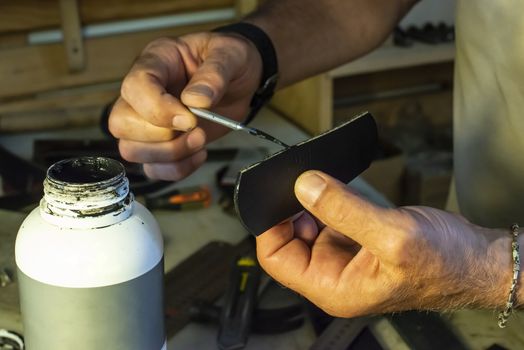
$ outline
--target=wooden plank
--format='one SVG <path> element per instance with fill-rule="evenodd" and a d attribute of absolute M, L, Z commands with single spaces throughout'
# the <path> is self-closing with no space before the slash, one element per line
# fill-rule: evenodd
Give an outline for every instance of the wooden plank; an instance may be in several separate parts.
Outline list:
<path fill-rule="evenodd" d="M 7 33 L 12 32 L 34 30 L 42 28 L 57 27 L 60 25 L 60 19 L 58 7 L 58 0 L 21 0 L 19 1 L 4 1 L 0 2 L 0 33 Z"/>
<path fill-rule="evenodd" d="M 452 85 L 453 64 L 449 62 L 435 64 L 401 68 L 387 71 L 372 71 L 365 74 L 356 74 L 357 71 L 347 71 L 348 76 L 344 76 L 342 70 L 335 74 L 331 72 L 299 83 L 282 90 L 276 94 L 271 103 L 273 107 L 309 132 L 315 134 L 327 130 L 335 124 L 364 110 L 369 110 L 375 115 L 374 110 L 378 111 L 379 118 L 389 119 L 391 104 L 384 100 L 374 101 L 364 104 L 358 104 L 347 108 L 343 108 L 333 115 L 333 100 L 347 96 L 353 97 L 359 94 L 371 94 L 386 90 L 408 88 L 419 85 L 432 84 L 448 87 Z M 432 121 L 436 124 L 442 124 L 449 123 L 451 110 L 451 96 L 448 92 L 443 94 L 436 93 L 436 102 L 432 103 L 435 107 L 432 111 L 428 111 Z M 410 102 L 401 98 L 403 107 Z M 396 111 L 400 108 L 398 103 L 394 105 Z M 418 97 L 412 101 L 418 102 Z"/>
<path fill-rule="evenodd" d="M 195 11 L 231 7 L 235 5 L 235 0 L 155 0 L 151 1 L 141 0 L 91 0 L 79 2 L 81 19 L 83 24 L 89 24 L 117 20 Z M 58 0 L 18 0 L 16 1 L 0 1 L 0 33 L 24 31 L 33 31 L 61 26 Z"/>
<path fill-rule="evenodd" d="M 237 18 L 241 18 L 252 12 L 257 8 L 258 4 L 258 0 L 236 0 L 236 8 Z"/>
<path fill-rule="evenodd" d="M 62 44 L 54 44 L 29 46 L 0 51 L 0 75 L 2 79 L 0 86 L 0 99 L 33 94 L 43 91 L 68 88 L 82 85 L 115 81 L 119 80 L 126 74 L 135 58 L 142 50 L 147 43 L 156 38 L 168 36 L 176 36 L 195 31 L 209 30 L 224 23 L 210 23 L 197 25 L 172 28 L 107 37 L 89 39 L 85 41 L 85 48 L 87 67 L 81 72 L 70 75 Z"/>
<path fill-rule="evenodd" d="M 332 128 L 332 81 L 325 73 L 308 79 L 286 88 L 279 91 L 275 94 L 271 101 L 271 106 L 290 120 L 311 134 L 315 135 Z"/>
<path fill-rule="evenodd" d="M 27 35 L 20 33 L 17 33 L 13 34 L 3 34 L 5 35 L 0 34 L 0 50 L 7 49 L 15 48 L 18 47 L 22 47 L 28 44 Z"/>
<path fill-rule="evenodd" d="M 191 12 L 222 8 L 231 7 L 235 6 L 235 0 L 152 0 L 90 0 L 80 2 L 80 11 L 82 20 L 84 24 L 96 23 L 101 22 L 118 19 L 126 19 L 186 12 Z"/>
<path fill-rule="evenodd" d="M 335 79 L 333 83 L 334 88 L 334 119 L 336 124 L 342 123 L 354 114 L 364 110 L 369 110 L 376 118 L 381 127 L 393 127 L 399 123 L 405 122 L 406 116 L 418 113 L 423 115 L 432 126 L 441 127 L 450 125 L 452 116 L 453 63 L 447 63 L 436 64 L 362 74 Z M 347 105 L 345 101 L 353 101 Z"/>
<path fill-rule="evenodd" d="M 447 127 L 451 125 L 452 121 L 452 94 L 451 89 L 439 92 L 411 95 L 394 98 L 380 99 L 360 104 L 334 109 L 334 121 L 335 125 L 341 124 L 354 115 L 363 111 L 369 111 L 373 114 L 381 132 L 385 129 L 398 128 L 398 125 L 412 125 L 423 122 L 425 127 Z"/>
<path fill-rule="evenodd" d="M 77 127 L 95 125 L 99 123 L 101 113 L 105 106 L 115 100 L 119 94 L 119 82 L 107 84 L 58 91 L 52 94 L 45 94 L 31 98 L 22 99 L 0 105 L 0 132 L 7 133 L 34 131 L 49 129 L 56 129 L 68 127 Z"/>
<path fill-rule="evenodd" d="M 83 42 L 80 19 L 78 8 L 78 0 L 60 0 L 60 8 L 62 23 L 62 30 L 64 37 L 64 44 L 70 72 L 77 72 L 82 70 L 86 64 L 85 59 Z"/>
<path fill-rule="evenodd" d="M 37 95 L 33 97 L 19 99 L 9 102 L 0 104 L 0 115 L 20 113 L 35 111 L 59 109 L 67 106 L 77 108 L 89 106 L 102 105 L 110 102 L 114 99 L 119 96 L 119 90 L 120 82 L 114 82 L 114 83 L 85 86 L 80 88 L 72 89 L 59 90 L 52 93 L 48 93 Z"/>
<path fill-rule="evenodd" d="M 453 61 L 455 56 L 455 48 L 454 43 L 449 43 L 434 45 L 415 43 L 412 47 L 406 48 L 397 47 L 392 45 L 385 45 L 373 51 L 367 55 L 352 62 L 341 66 L 330 71 L 329 75 L 334 78 L 352 75 L 414 66 L 428 64 Z"/>
<path fill-rule="evenodd" d="M 5 133 L 10 133 L 36 131 L 83 127 L 97 125 L 99 122 L 103 106 L 87 106 L 78 108 L 65 107 L 57 110 L 33 111 L 29 111 L 18 113 L 0 115 L 0 132 Z"/>
<path fill-rule="evenodd" d="M 435 64 L 404 68 L 370 73 L 347 76 L 334 79 L 333 86 L 334 101 L 363 94 L 371 94 L 384 91 L 407 88 L 418 86 L 433 84 L 451 87 L 453 83 L 453 62 Z"/>

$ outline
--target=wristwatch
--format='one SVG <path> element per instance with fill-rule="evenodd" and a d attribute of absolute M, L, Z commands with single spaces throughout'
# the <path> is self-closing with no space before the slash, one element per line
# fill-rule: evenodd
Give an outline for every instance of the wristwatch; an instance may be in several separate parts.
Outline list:
<path fill-rule="evenodd" d="M 252 42 L 258 50 L 262 60 L 262 76 L 261 83 L 251 100 L 250 105 L 250 111 L 244 123 L 247 124 L 252 121 L 257 113 L 272 97 L 278 80 L 278 65 L 276 53 L 272 42 L 269 36 L 260 28 L 253 24 L 245 22 L 239 22 L 219 27 L 213 30 L 213 32 L 228 33 L 233 33 L 241 35 Z"/>

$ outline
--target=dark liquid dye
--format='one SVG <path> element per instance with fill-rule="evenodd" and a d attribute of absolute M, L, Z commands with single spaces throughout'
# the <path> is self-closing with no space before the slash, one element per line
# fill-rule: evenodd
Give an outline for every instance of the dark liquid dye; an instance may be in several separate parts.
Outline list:
<path fill-rule="evenodd" d="M 250 133 L 253 135 L 263 139 L 268 140 L 285 148 L 288 148 L 289 146 L 278 139 L 262 131 L 257 129 L 251 128 Z"/>
<path fill-rule="evenodd" d="M 59 162 L 50 167 L 48 171 L 48 177 L 53 180 L 67 183 L 84 184 L 91 184 L 109 180 L 124 173 L 124 167 L 117 161 L 112 159 L 99 157 L 80 157 Z"/>

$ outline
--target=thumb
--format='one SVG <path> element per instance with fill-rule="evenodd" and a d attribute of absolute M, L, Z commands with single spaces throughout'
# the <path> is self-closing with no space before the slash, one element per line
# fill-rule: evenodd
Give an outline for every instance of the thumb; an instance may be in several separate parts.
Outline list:
<path fill-rule="evenodd" d="M 392 218 L 391 210 L 377 206 L 353 193 L 345 184 L 322 172 L 313 170 L 301 174 L 295 184 L 295 194 L 303 206 L 313 215 L 329 227 L 349 237 L 361 245 L 373 250 L 380 250 L 388 238 L 386 233 L 391 232 Z"/>
<path fill-rule="evenodd" d="M 216 48 L 210 50 L 202 63 L 194 73 L 181 95 L 181 99 L 184 104 L 189 106 L 203 108 L 209 108 L 216 104 L 224 95 L 228 87 L 230 82 L 239 68 L 240 62 L 223 48 Z"/>

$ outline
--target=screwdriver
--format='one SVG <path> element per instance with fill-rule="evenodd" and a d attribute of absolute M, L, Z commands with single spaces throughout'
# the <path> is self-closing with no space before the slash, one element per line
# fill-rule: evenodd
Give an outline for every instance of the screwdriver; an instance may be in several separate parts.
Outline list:
<path fill-rule="evenodd" d="M 237 130 L 245 132 L 249 134 L 263 139 L 268 140 L 285 148 L 289 147 L 288 145 L 276 138 L 258 129 L 251 127 L 246 126 L 238 122 L 211 111 L 205 109 L 192 107 L 187 108 L 194 114 L 200 117 L 205 119 L 227 127 L 233 130 Z"/>

